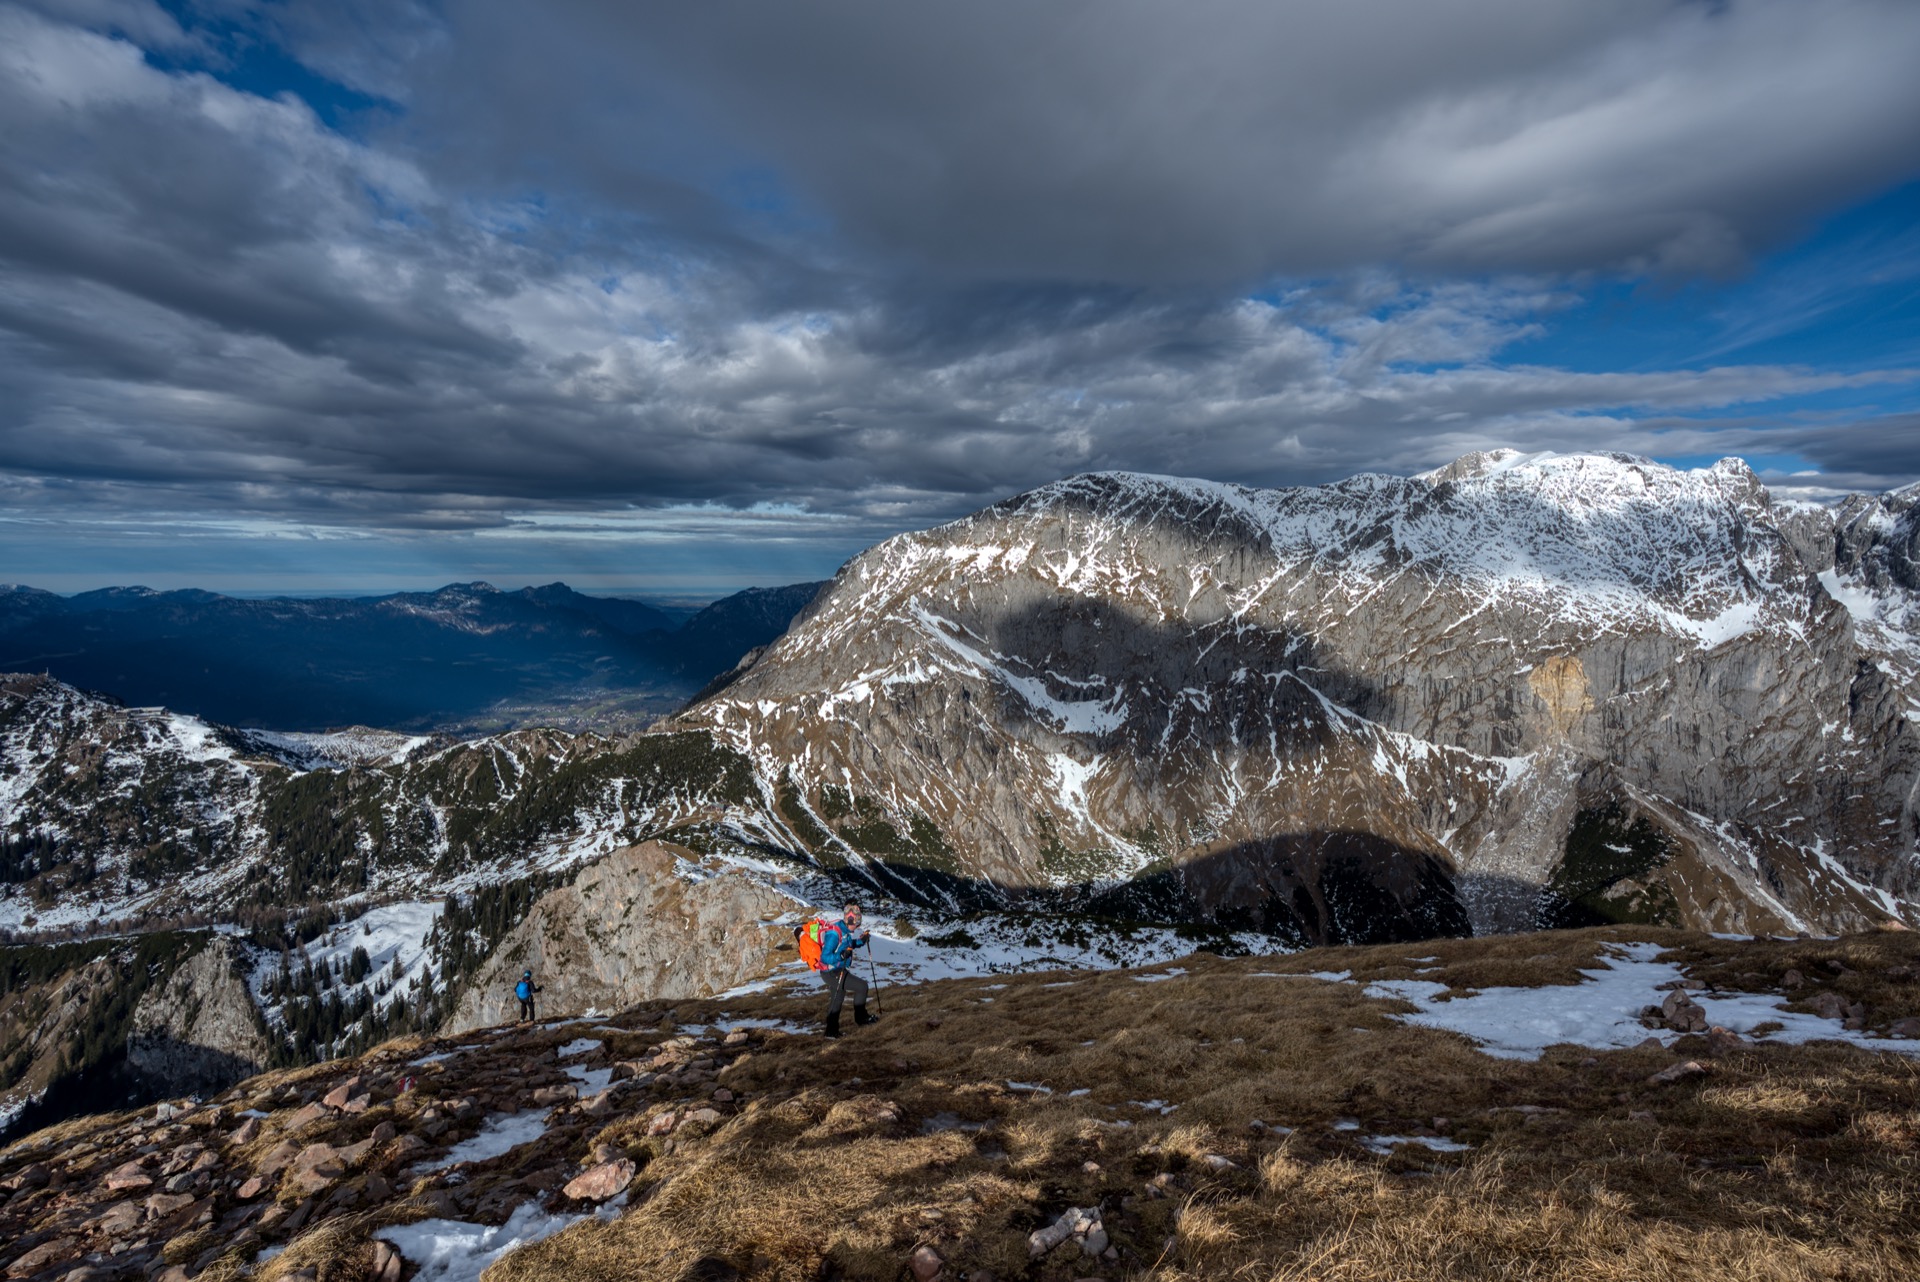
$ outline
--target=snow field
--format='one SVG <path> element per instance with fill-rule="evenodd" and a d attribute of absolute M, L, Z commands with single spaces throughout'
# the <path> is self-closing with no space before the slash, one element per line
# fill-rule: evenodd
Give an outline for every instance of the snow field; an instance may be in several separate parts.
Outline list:
<path fill-rule="evenodd" d="M 492 1226 L 436 1218 L 377 1230 L 373 1236 L 386 1240 L 408 1260 L 419 1266 L 419 1282 L 477 1282 L 486 1268 L 512 1250 L 541 1241 L 593 1215 L 611 1219 L 626 1202 L 624 1193 L 595 1212 L 576 1214 L 549 1213 L 530 1201 L 518 1206 L 504 1225 Z"/>
<path fill-rule="evenodd" d="M 1587 978 L 1579 984 L 1518 988 L 1489 988 L 1440 1000 L 1448 985 L 1428 980 L 1382 980 L 1366 984 L 1367 996 L 1404 1000 L 1419 1009 L 1392 1017 L 1409 1024 L 1463 1033 L 1477 1042 L 1483 1053 L 1496 1058 L 1537 1059 L 1550 1045 L 1573 1044 L 1602 1050 L 1635 1046 L 1652 1036 L 1670 1046 L 1682 1034 L 1645 1028 L 1639 1021 L 1641 1012 L 1661 997 L 1660 985 L 1684 978 L 1679 965 L 1654 960 L 1664 949 L 1655 943 L 1612 945 L 1600 968 L 1580 971 Z M 1843 1029 L 1839 1021 L 1782 1009 L 1773 994 L 1694 992 L 1689 994 L 1706 1012 L 1709 1022 L 1766 1044 L 1798 1044 L 1814 1041 L 1842 1041 L 1868 1049 L 1920 1056 L 1920 1041 L 1876 1036 Z M 1752 1030 L 1763 1024 L 1782 1024 L 1782 1028 L 1759 1035 Z"/>

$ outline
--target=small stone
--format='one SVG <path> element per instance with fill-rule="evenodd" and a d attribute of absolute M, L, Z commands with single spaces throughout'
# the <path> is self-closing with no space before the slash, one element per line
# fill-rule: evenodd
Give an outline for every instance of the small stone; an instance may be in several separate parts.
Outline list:
<path fill-rule="evenodd" d="M 736 1046 L 744 1044 L 749 1040 L 749 1034 L 743 1030 L 734 1030 L 726 1035 L 722 1044 L 728 1046 Z"/>
<path fill-rule="evenodd" d="M 176 1194 L 184 1192 L 192 1188 L 194 1181 L 193 1174 L 183 1172 L 170 1177 L 163 1186 L 164 1191 L 170 1194 Z"/>
<path fill-rule="evenodd" d="M 1096 1223 L 1092 1230 L 1087 1233 L 1081 1242 L 1083 1255 L 1089 1258 L 1098 1257 L 1109 1248 L 1109 1236 L 1102 1225 Z"/>
<path fill-rule="evenodd" d="M 677 1120 L 675 1113 L 671 1112 L 664 1112 L 652 1118 L 647 1127 L 646 1134 L 653 1136 L 668 1135 L 675 1127 Z"/>
<path fill-rule="evenodd" d="M 1098 1174 L 1102 1169 L 1100 1165 L 1096 1162 L 1090 1160 L 1083 1163 L 1081 1169 L 1083 1173 L 1092 1174 Z"/>
<path fill-rule="evenodd" d="M 1714 1026 L 1707 1031 L 1708 1052 L 1711 1056 L 1720 1057 L 1746 1049 L 1749 1044 L 1736 1033 L 1722 1026 Z"/>
<path fill-rule="evenodd" d="M 1821 992 L 1812 999 L 1811 1005 L 1814 1013 L 1823 1019 L 1839 1020 L 1846 1016 L 1846 1003 L 1840 995 L 1832 992 Z"/>
<path fill-rule="evenodd" d="M 262 1129 L 260 1118 L 249 1117 L 237 1128 L 230 1137 L 230 1142 L 236 1145 L 245 1145 L 254 1141 L 259 1135 Z"/>
<path fill-rule="evenodd" d="M 613 1097 L 614 1091 L 610 1088 L 593 1095 L 580 1105 L 580 1112 L 593 1117 L 601 1117 L 610 1114 L 615 1108 Z"/>
<path fill-rule="evenodd" d="M 683 1124 L 691 1122 L 718 1123 L 721 1119 L 721 1115 L 718 1111 L 711 1108 L 701 1108 L 688 1112 L 683 1119 Z"/>
<path fill-rule="evenodd" d="M 1805 980 L 1800 970 L 1796 968 L 1791 968 L 1786 971 L 1781 980 L 1781 989 L 1786 990 L 1797 989 L 1805 984 Z"/>
<path fill-rule="evenodd" d="M 909 1260 L 909 1267 L 916 1282 L 932 1282 L 941 1275 L 944 1263 L 942 1257 L 929 1246 L 923 1245 L 915 1250 Z"/>
<path fill-rule="evenodd" d="M 340 1106 L 343 1112 L 350 1115 L 364 1114 L 371 1106 L 371 1098 L 369 1093 L 363 1093 L 349 1099 Z"/>
<path fill-rule="evenodd" d="M 152 1178 L 139 1168 L 137 1162 L 130 1161 L 109 1172 L 105 1178 L 104 1183 L 107 1189 L 114 1192 L 131 1192 L 144 1190 L 151 1187 L 153 1183 Z"/>
<path fill-rule="evenodd" d="M 25 1277 L 60 1262 L 73 1258 L 77 1250 L 72 1239 L 60 1237 L 41 1244 L 24 1253 L 8 1266 L 8 1275 L 15 1277 Z"/>
<path fill-rule="evenodd" d="M 536 1106 L 550 1106 L 576 1101 L 579 1097 L 578 1086 L 570 1083 L 562 1085 L 541 1088 L 533 1091 L 532 1100 Z"/>
<path fill-rule="evenodd" d="M 380 1239 L 375 1239 L 369 1282 L 400 1282 L 405 1266 L 404 1257 L 389 1243 Z"/>
<path fill-rule="evenodd" d="M 1236 1169 L 1236 1164 L 1225 1156 L 1217 1154 L 1208 1154 L 1202 1159 L 1204 1164 L 1216 1172 Z"/>
<path fill-rule="evenodd" d="M 317 1121 L 330 1117 L 332 1111 L 322 1102 L 316 1101 L 305 1105 L 294 1113 L 289 1122 L 289 1127 L 296 1130 Z"/>
<path fill-rule="evenodd" d="M 235 1192 L 235 1197 L 243 1201 L 247 1201 L 257 1197 L 266 1190 L 268 1184 L 266 1179 L 259 1175 L 254 1175 L 241 1184 Z"/>
<path fill-rule="evenodd" d="M 1649 1076 L 1647 1082 L 1654 1084 L 1671 1084 L 1679 1081 L 1707 1075 L 1709 1070 L 1696 1061 L 1683 1061 Z"/>
<path fill-rule="evenodd" d="M 723 1087 L 715 1090 L 711 1097 L 714 1102 L 721 1103 L 731 1103 L 735 1097 L 733 1091 Z"/>
<path fill-rule="evenodd" d="M 370 1132 L 369 1137 L 376 1144 L 384 1144 L 396 1138 L 396 1129 L 391 1120 L 383 1120 Z"/>
<path fill-rule="evenodd" d="M 1895 1037 L 1920 1039 L 1920 1017 L 1910 1016 L 1894 1021 L 1889 1029 L 1890 1035 Z"/>
<path fill-rule="evenodd" d="M 91 1222 L 91 1226 L 101 1232 L 111 1235 L 123 1234 L 137 1227 L 143 1219 L 143 1209 L 130 1199 L 112 1204 L 95 1220 Z"/>
<path fill-rule="evenodd" d="M 565 1184 L 563 1191 L 567 1198 L 590 1201 L 603 1201 L 616 1195 L 629 1185 L 637 1172 L 636 1164 L 626 1158 L 599 1164 Z"/>
<path fill-rule="evenodd" d="M 322 1101 L 328 1108 L 342 1109 L 357 1090 L 361 1083 L 360 1077 L 356 1075 L 339 1084 L 322 1097 Z"/>
<path fill-rule="evenodd" d="M 176 1194 L 156 1193 L 149 1196 L 145 1204 L 149 1218 L 164 1218 L 191 1206 L 195 1200 L 190 1194 Z"/>
<path fill-rule="evenodd" d="M 315 1194 L 327 1188 L 346 1173 L 347 1165 L 339 1151 L 329 1144 L 319 1143 L 302 1150 L 295 1159 L 287 1176 L 288 1184 L 297 1192 L 303 1194 Z"/>
<path fill-rule="evenodd" d="M 196 1157 L 189 1169 L 194 1172 L 203 1172 L 212 1170 L 221 1165 L 221 1159 L 217 1153 L 209 1149 Z"/>

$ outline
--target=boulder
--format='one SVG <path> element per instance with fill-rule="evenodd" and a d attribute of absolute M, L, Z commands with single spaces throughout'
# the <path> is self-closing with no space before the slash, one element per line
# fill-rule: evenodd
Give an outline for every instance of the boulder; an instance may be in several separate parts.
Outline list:
<path fill-rule="evenodd" d="M 1894 1037 L 1920 1039 L 1920 1017 L 1910 1017 L 1902 1018 L 1893 1022 L 1889 1029 L 1890 1035 Z"/>
<path fill-rule="evenodd" d="M 1812 1011 L 1823 1019 L 1840 1020 L 1846 1016 L 1846 1002 L 1839 994 L 1831 992 L 1820 992 L 1811 1001 Z"/>

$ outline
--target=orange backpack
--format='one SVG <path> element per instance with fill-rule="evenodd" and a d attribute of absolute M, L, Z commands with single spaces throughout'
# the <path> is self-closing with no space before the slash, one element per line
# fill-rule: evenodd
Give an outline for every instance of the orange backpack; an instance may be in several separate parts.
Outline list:
<path fill-rule="evenodd" d="M 827 969 L 822 962 L 822 935 L 835 925 L 825 919 L 815 918 L 795 927 L 794 931 L 800 957 L 812 969 L 817 971 Z"/>

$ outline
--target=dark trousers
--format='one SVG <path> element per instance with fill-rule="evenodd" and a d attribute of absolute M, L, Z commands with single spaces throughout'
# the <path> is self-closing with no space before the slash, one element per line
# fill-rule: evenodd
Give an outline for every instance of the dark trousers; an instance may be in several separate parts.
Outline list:
<path fill-rule="evenodd" d="M 525 1021 L 531 1021 L 535 1019 L 535 1004 L 533 998 L 529 997 L 520 999 L 520 1020 Z"/>
<path fill-rule="evenodd" d="M 866 981 L 848 969 L 827 971 L 826 980 L 829 997 L 828 1016 L 835 1015 L 841 1011 L 844 1000 L 850 996 L 856 1008 L 866 1005 L 869 987 Z"/>

